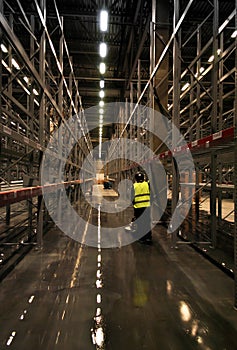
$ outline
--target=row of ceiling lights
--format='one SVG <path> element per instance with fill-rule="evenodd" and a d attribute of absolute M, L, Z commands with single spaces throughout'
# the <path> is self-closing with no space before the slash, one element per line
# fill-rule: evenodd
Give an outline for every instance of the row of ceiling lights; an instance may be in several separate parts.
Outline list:
<path fill-rule="evenodd" d="M 101 79 L 99 84 L 100 88 L 99 95 L 100 99 L 101 99 L 99 103 L 100 108 L 99 111 L 99 159 L 101 159 L 102 143 L 103 125 L 104 103 L 103 99 L 105 95 L 104 89 L 105 85 L 105 83 L 104 79 Z M 108 29 L 108 11 L 107 11 L 103 9 L 103 10 L 100 11 L 100 21 L 99 19 L 100 25 L 100 31 L 103 33 L 107 31 Z M 107 52 L 107 45 L 104 41 L 100 43 L 99 48 L 99 54 L 102 59 L 106 58 Z M 104 62 L 102 61 L 99 66 L 99 70 L 102 77 L 104 75 L 106 70 L 106 66 Z"/>

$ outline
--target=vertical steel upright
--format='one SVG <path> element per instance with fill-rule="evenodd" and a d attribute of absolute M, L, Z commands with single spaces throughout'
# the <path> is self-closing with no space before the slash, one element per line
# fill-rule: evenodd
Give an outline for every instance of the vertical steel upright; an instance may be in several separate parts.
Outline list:
<path fill-rule="evenodd" d="M 39 120 L 39 141 L 41 146 L 43 147 L 45 142 L 45 136 L 44 132 L 45 124 L 45 95 L 43 89 L 41 89 L 40 96 Z M 37 233 L 37 244 L 38 248 L 42 248 L 43 244 L 43 226 L 44 206 L 43 197 L 39 195 L 38 200 L 38 210 Z M 45 29 L 41 23 L 43 29 L 40 42 L 40 53 L 39 74 L 44 84 L 45 82 L 45 58 L 46 42 Z M 41 0 L 40 5 L 41 11 L 43 15 L 44 23 L 46 23 L 46 0 Z M 42 151 L 39 159 L 41 162 L 42 156 Z"/>
<path fill-rule="evenodd" d="M 60 74 L 59 81 L 58 100 L 58 104 L 60 113 L 61 123 L 63 123 L 62 117 L 63 113 L 63 93 L 64 95 L 63 86 L 63 70 L 64 68 L 63 63 L 64 47 L 63 42 L 64 36 L 63 38 L 63 33 L 62 31 L 59 43 L 59 54 Z M 63 147 L 63 140 L 62 129 L 63 128 L 59 127 L 58 132 L 58 137 L 59 143 L 58 141 L 59 150 L 58 148 L 59 160 L 58 158 L 59 164 L 59 169 L 61 170 L 62 165 Z M 58 194 L 58 214 L 57 212 L 59 222 L 61 221 L 62 211 L 62 206 L 61 193 L 62 189 L 60 188 L 59 187 Z M 63 32 L 63 17 L 61 17 L 61 29 Z M 60 180 L 63 181 L 63 179 Z"/>
<path fill-rule="evenodd" d="M 137 100 L 139 100 L 141 93 L 141 61 L 142 60 L 138 59 L 138 73 L 137 90 Z M 136 114 L 137 112 L 137 125 L 140 126 L 141 124 L 141 115 L 140 110 L 138 107 Z M 137 131 L 137 140 L 139 144 L 141 141 L 141 137 L 140 133 L 141 131 L 139 128 Z M 140 151 L 138 154 L 138 160 L 141 161 L 142 155 Z M 140 147 L 137 148 L 140 150 Z"/>
<path fill-rule="evenodd" d="M 217 108 L 218 83 L 218 56 L 217 52 L 218 48 L 218 34 L 219 12 L 219 0 L 214 0 L 213 27 L 213 53 L 214 57 L 212 73 L 212 102 L 211 123 L 211 132 L 212 134 L 216 132 L 217 130 L 217 119 L 218 115 Z"/>
<path fill-rule="evenodd" d="M 155 67 L 155 56 L 156 58 L 155 51 L 155 33 L 156 13 L 156 0 L 152 0 L 152 13 L 150 25 L 150 75 L 151 75 Z M 154 83 L 154 77 L 150 84 L 150 89 L 149 93 L 150 97 L 150 105 L 149 105 L 152 110 L 150 114 L 150 118 L 149 122 L 151 131 L 152 130 L 154 130 L 154 95 L 153 91 Z M 149 143 L 151 143 L 147 146 L 154 151 L 154 147 L 153 136 L 149 135 Z"/>
<path fill-rule="evenodd" d="M 201 135 L 200 130 L 200 117 L 199 119 L 200 113 L 200 108 L 201 104 L 200 97 L 200 86 L 201 85 L 197 84 L 196 91 L 197 100 L 196 105 L 197 111 L 196 120 L 197 118 L 196 129 L 196 137 L 193 138 L 196 139 L 200 139 Z M 197 33 L 197 56 L 199 56 L 201 51 L 201 28 L 198 28 Z M 201 62 L 200 58 L 197 62 L 197 76 L 201 75 L 200 74 Z"/>
<path fill-rule="evenodd" d="M 217 170 L 216 172 L 217 166 L 217 155 L 215 151 L 216 150 L 212 151 L 211 152 L 211 180 L 212 178 L 211 185 L 210 201 L 211 227 L 211 243 L 213 248 L 216 248 L 217 240 L 217 223 L 216 208 L 217 188 L 216 184 L 217 180 Z"/>
<path fill-rule="evenodd" d="M 180 51 L 179 32 L 174 36 L 173 47 L 173 106 L 172 121 L 172 125 L 176 127 L 179 131 L 180 121 L 179 115 L 180 107 L 179 103 L 180 99 L 180 82 L 181 68 Z M 176 162 L 174 158 L 172 160 L 172 215 L 174 212 L 178 201 L 179 191 L 179 176 Z M 174 10 L 173 25 L 174 31 L 179 19 L 180 4 L 179 0 L 175 0 L 174 3 Z M 178 142 L 178 136 L 173 127 L 172 134 L 172 149 Z M 175 247 L 177 242 L 177 234 L 178 230 L 175 230 L 172 234 L 172 247 Z"/>
<path fill-rule="evenodd" d="M 234 267 L 235 285 L 234 306 L 237 310 L 237 126 L 237 74 L 237 68 L 236 70 L 237 64 L 237 35 L 235 38 L 235 90 L 234 111 L 234 162 L 234 206 L 235 212 L 234 210 L 235 215 L 234 234 Z M 235 14 L 235 30 L 237 27 L 237 11 Z M 235 7 L 237 10 L 237 0 L 235 0 Z"/>
<path fill-rule="evenodd" d="M 219 0 L 214 0 L 213 5 L 214 3 L 213 26 L 213 53 L 214 57 L 212 73 L 212 102 L 211 125 L 211 132 L 213 135 L 217 130 L 217 122 L 218 114 L 217 110 L 218 90 L 218 59 L 217 55 L 218 45 L 218 34 L 219 12 Z M 211 239 L 213 248 L 217 247 L 216 246 L 217 240 L 216 234 L 217 236 L 217 226 L 216 207 L 217 189 L 216 185 L 217 177 L 217 156 L 213 150 L 211 156 L 211 176 L 212 180 L 211 185 L 210 210 L 211 216 Z"/>
<path fill-rule="evenodd" d="M 130 82 L 130 105 L 129 114 L 130 116 L 133 110 L 133 82 Z M 129 127 L 130 133 L 130 138 L 133 145 L 134 140 L 134 136 L 135 126 L 133 125 L 133 121 L 131 118 L 131 122 Z M 130 147 L 130 159 L 134 160 L 134 148 L 132 147 Z M 119 171 L 118 167 L 117 169 L 117 173 Z M 116 148 L 116 152 L 118 149 L 119 148 Z M 134 118 L 134 117 L 135 116 L 131 117 Z"/>
<path fill-rule="evenodd" d="M 2 91 L 2 64 L 0 64 L 0 91 L 1 93 Z M 0 93 L 0 115 L 2 115 L 2 94 Z M 0 0 L 0 12 L 2 15 L 3 11 L 3 0 Z M 2 34 L 2 29 L 0 26 L 0 46 L 2 43 L 2 38 L 3 32 Z M 0 51 L 0 62 L 2 62 L 2 48 Z M 1 153 L 1 144 L 0 146 L 0 155 Z"/>

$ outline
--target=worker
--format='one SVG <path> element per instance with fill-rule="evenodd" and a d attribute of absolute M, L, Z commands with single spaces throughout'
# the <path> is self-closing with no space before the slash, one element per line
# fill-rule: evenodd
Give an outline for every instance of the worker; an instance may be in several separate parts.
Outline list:
<path fill-rule="evenodd" d="M 143 243 L 152 243 L 151 222 L 150 199 L 150 187 L 149 183 L 145 180 L 145 176 L 141 171 L 135 174 L 135 182 L 131 190 L 131 196 L 134 209 L 134 217 L 130 225 L 131 231 L 136 231 L 139 237 L 142 237 L 138 240 Z M 140 223 L 136 222 L 141 216 Z M 128 227 L 125 228 L 128 229 Z"/>

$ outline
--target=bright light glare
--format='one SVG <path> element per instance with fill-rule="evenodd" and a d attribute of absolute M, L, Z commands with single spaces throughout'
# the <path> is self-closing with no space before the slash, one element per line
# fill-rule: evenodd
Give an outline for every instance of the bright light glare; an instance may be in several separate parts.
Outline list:
<path fill-rule="evenodd" d="M 209 57 L 208 62 L 210 63 L 214 61 L 214 55 L 213 55 Z"/>
<path fill-rule="evenodd" d="M 208 60 L 209 64 L 210 63 L 214 61 L 214 55 L 211 55 Z M 219 56 L 221 53 L 221 49 L 217 49 L 217 55 Z"/>
<path fill-rule="evenodd" d="M 105 63 L 101 62 L 99 68 L 101 74 L 104 74 L 106 69 Z"/>
<path fill-rule="evenodd" d="M 200 68 L 199 72 L 201 73 L 206 69 L 204 67 L 200 67 Z"/>
<path fill-rule="evenodd" d="M 104 101 L 101 100 L 99 103 L 99 106 L 102 107 L 104 106 Z"/>
<path fill-rule="evenodd" d="M 7 53 L 8 51 L 8 50 L 4 44 L 1 44 L 1 48 L 4 53 Z"/>
<path fill-rule="evenodd" d="M 100 30 L 104 32 L 105 31 L 107 31 L 108 27 L 108 12 L 105 10 L 101 10 L 100 15 Z"/>
<path fill-rule="evenodd" d="M 236 38 L 237 34 L 237 30 L 236 30 L 232 33 L 231 38 Z"/>
<path fill-rule="evenodd" d="M 100 43 L 99 50 L 100 55 L 102 58 L 106 57 L 107 53 L 107 47 L 106 43 Z"/>
<path fill-rule="evenodd" d="M 100 98 L 104 98 L 105 94 L 103 90 L 100 90 L 99 95 Z"/>
<path fill-rule="evenodd" d="M 181 301 L 180 304 L 180 311 L 181 317 L 183 321 L 188 322 L 191 318 L 191 314 L 189 306 L 183 301 Z"/>
<path fill-rule="evenodd" d="M 104 80 L 100 80 L 100 88 L 103 89 L 105 85 L 105 84 Z"/>
<path fill-rule="evenodd" d="M 12 58 L 12 65 L 18 70 L 20 70 L 20 67 L 14 58 Z"/>
<path fill-rule="evenodd" d="M 29 82 L 29 78 L 26 76 L 23 78 L 26 83 L 28 84 Z"/>

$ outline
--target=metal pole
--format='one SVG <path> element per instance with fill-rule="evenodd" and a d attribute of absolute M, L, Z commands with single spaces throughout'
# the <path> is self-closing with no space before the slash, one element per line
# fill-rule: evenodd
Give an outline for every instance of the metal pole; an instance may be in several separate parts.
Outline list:
<path fill-rule="evenodd" d="M 211 177 L 212 181 L 211 184 L 210 203 L 211 224 L 211 236 L 212 248 L 216 248 L 217 240 L 216 234 L 217 230 L 217 226 L 216 207 L 217 189 L 216 185 L 217 175 L 216 171 L 217 163 L 217 156 L 214 150 L 211 154 Z"/>
<path fill-rule="evenodd" d="M 38 248 L 42 248 L 43 244 L 43 226 L 44 206 L 43 197 L 39 195 L 38 200 L 38 209 L 37 216 L 38 214 L 37 231 L 37 244 Z M 44 135 L 45 121 L 45 97 L 44 92 L 45 91 L 41 90 L 41 95 L 39 113 L 39 141 L 41 146 L 44 146 L 45 139 Z M 40 56 L 39 69 L 40 79 L 41 77 L 43 83 L 45 83 L 45 56 L 46 44 L 45 29 L 43 29 L 43 30 L 40 43 Z M 45 21 L 46 21 L 46 0 L 41 0 L 40 4 Z M 41 151 L 40 162 L 42 158 L 42 153 Z"/>
<path fill-rule="evenodd" d="M 37 248 L 40 249 L 43 247 L 43 224 L 44 206 L 43 197 L 42 195 L 38 197 L 38 201 L 37 216 Z"/>
<path fill-rule="evenodd" d="M 154 69 L 155 65 L 155 32 L 156 14 L 156 0 L 152 0 L 152 16 L 150 24 L 150 75 L 151 75 Z M 152 80 L 150 83 L 150 107 L 153 108 L 154 108 L 154 98 L 153 89 L 154 83 Z M 139 98 L 140 96 L 142 94 L 139 94 Z"/>
<path fill-rule="evenodd" d="M 179 106 L 180 94 L 180 85 L 181 65 L 181 61 L 179 60 L 180 50 L 178 32 L 174 38 L 173 45 L 173 105 L 172 122 L 175 127 L 179 130 L 180 119 L 179 118 L 180 104 Z M 174 158 L 172 160 L 172 214 L 174 213 L 178 201 L 179 193 L 179 177 L 178 173 L 177 164 Z M 174 3 L 174 22 L 173 24 L 175 29 L 179 19 L 179 9 L 180 5 L 179 0 L 175 0 Z M 172 234 L 172 247 L 175 247 L 177 242 L 177 236 L 178 230 L 175 230 Z M 176 145 L 178 141 L 178 136 L 173 129 L 172 136 L 172 145 Z"/>
<path fill-rule="evenodd" d="M 197 107 L 196 120 L 197 118 L 196 129 L 196 135 L 195 140 L 200 139 L 200 117 L 199 119 L 200 111 L 200 104 L 201 106 L 200 99 L 200 84 L 197 84 L 197 92 L 196 90 L 197 96 L 197 101 L 196 103 Z M 199 56 L 201 51 L 201 28 L 197 30 L 197 55 Z M 201 62 L 200 58 L 197 62 L 197 73 L 198 77 L 200 74 Z"/>
<path fill-rule="evenodd" d="M 222 130 L 223 128 L 223 90 L 224 92 L 223 85 L 223 81 L 220 79 L 223 77 L 224 67 L 224 63 L 222 58 L 219 64 L 219 85 L 218 83 L 219 91 L 218 97 L 219 103 L 219 125 L 218 130 Z M 220 35 L 220 48 L 222 54 L 224 47 L 224 36 L 223 31 Z"/>
<path fill-rule="evenodd" d="M 218 222 L 219 224 L 222 220 L 222 190 L 220 187 L 218 193 L 217 191 L 218 199 Z M 218 164 L 218 183 L 221 184 L 222 184 L 222 167 L 223 165 L 220 161 Z"/>
<path fill-rule="evenodd" d="M 2 89 L 2 62 L 1 64 L 2 60 L 2 50 L 0 50 L 0 91 L 1 93 Z M 0 114 L 2 117 L 2 94 L 0 93 Z M 3 0 L 0 0 L 0 13 L 3 13 Z M 0 44 L 2 44 L 2 37 L 3 35 L 1 27 L 0 28 Z M 1 144 L 0 146 L 0 155 L 1 153 Z"/>
<path fill-rule="evenodd" d="M 137 91 L 137 100 L 139 99 L 141 92 L 141 61 L 139 58 L 138 63 L 138 74 Z M 140 136 L 141 128 L 140 130 L 141 120 L 141 115 L 138 108 L 137 115 L 137 122 L 139 127 L 137 129 L 137 140 L 139 144 L 141 140 L 141 134 Z M 138 156 L 138 162 L 141 161 L 142 153 L 141 155 L 141 150 L 140 150 L 137 156 Z M 121 130 L 122 132 L 122 127 Z M 124 125 L 123 123 L 122 125 Z"/>
<path fill-rule="evenodd" d="M 214 0 L 214 6 L 213 27 L 213 53 L 214 57 L 212 73 L 212 95 L 213 101 L 211 117 L 211 132 L 212 134 L 216 132 L 217 130 L 217 121 L 218 113 L 217 109 L 218 85 L 217 87 L 218 81 L 218 58 L 217 54 L 218 44 L 218 36 L 217 38 L 218 32 L 219 11 L 219 0 Z"/>
<path fill-rule="evenodd" d="M 235 87 L 234 118 L 234 126 L 235 124 L 234 133 L 234 204 L 235 202 L 234 207 L 235 211 L 234 212 L 235 218 L 234 223 L 235 221 L 234 228 L 234 271 L 235 281 L 234 302 L 234 306 L 236 310 L 237 308 L 237 126 L 237 75 L 237 71 L 235 68 Z M 237 67 L 237 36 L 235 39 L 235 67 Z M 235 15 L 235 28 L 237 28 L 237 12 Z M 237 9 L 237 0 L 235 0 L 235 6 Z"/>

